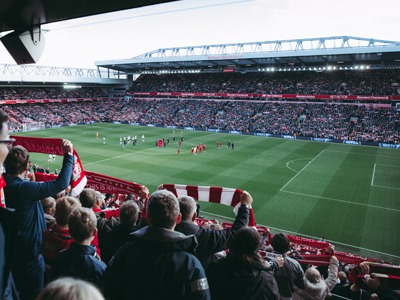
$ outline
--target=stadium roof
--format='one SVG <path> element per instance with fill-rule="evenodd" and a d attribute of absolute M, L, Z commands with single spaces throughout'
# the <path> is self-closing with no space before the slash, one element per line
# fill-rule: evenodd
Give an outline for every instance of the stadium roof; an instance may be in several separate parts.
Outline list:
<path fill-rule="evenodd" d="M 328 37 L 244 43 L 195 46 L 158 49 L 129 59 L 119 60 L 100 61 L 96 62 L 96 66 L 130 74 L 148 73 L 195 72 L 204 72 L 259 71 L 267 68 L 272 69 L 281 68 L 296 69 L 301 68 L 334 66 L 339 67 L 350 67 L 366 65 L 372 68 L 395 67 L 400 67 L 400 42 L 347 36 Z"/>
<path fill-rule="evenodd" d="M 37 0 L 1 0 L 0 7 L 0 40 L 13 58 L 17 64 L 27 64 L 36 63 L 42 54 L 45 46 L 45 39 L 40 25 L 93 15 L 157 4 L 175 1 L 177 0 L 115 0 L 111 1 L 107 0 Z M 2 32 L 12 31 L 3 36 Z"/>
<path fill-rule="evenodd" d="M 176 0 L 112 0 L 58 0 L 2 0 L 0 7 L 0 32 L 15 30 L 24 30 L 29 29 L 35 25 L 39 25 L 99 14 L 140 7 L 176 1 Z"/>

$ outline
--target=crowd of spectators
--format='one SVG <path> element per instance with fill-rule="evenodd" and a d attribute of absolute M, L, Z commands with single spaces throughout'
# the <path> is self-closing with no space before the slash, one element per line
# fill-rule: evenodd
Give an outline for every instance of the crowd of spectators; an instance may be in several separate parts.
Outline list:
<path fill-rule="evenodd" d="M 3 108 L 9 115 L 14 124 L 19 124 L 33 122 L 43 122 L 48 126 L 79 124 L 94 122 L 107 122 L 138 123 L 146 125 L 193 127 L 197 129 L 216 129 L 226 131 L 236 131 L 244 133 L 261 133 L 281 135 L 287 135 L 374 142 L 399 143 L 400 139 L 400 114 L 392 107 L 366 104 L 318 103 L 275 101 L 185 100 L 181 99 L 115 99 L 111 100 L 88 102 L 58 103 L 24 104 L 8 105 Z M 11 125 L 11 129 L 18 129 L 18 125 Z"/>
<path fill-rule="evenodd" d="M 43 122 L 47 126 L 56 126 L 68 124 L 82 124 L 95 121 L 101 121 L 96 115 L 92 116 L 86 112 L 90 112 L 90 108 L 86 108 L 85 103 L 71 103 L 57 102 L 59 103 L 25 104 L 17 104 L 4 106 L 3 109 L 9 114 L 11 123 L 10 129 L 14 131 L 22 130 L 22 124 L 27 124 L 35 122 Z"/>
<path fill-rule="evenodd" d="M 22 130 L 22 124 L 42 122 L 47 126 L 55 126 L 96 122 L 112 122 L 149 124 L 167 126 L 193 127 L 197 129 L 216 129 L 224 131 L 236 131 L 248 133 L 260 133 L 375 142 L 399 143 L 399 113 L 387 104 L 375 106 L 361 103 L 315 102 L 263 101 L 205 100 L 148 98 L 135 100 L 128 96 L 124 99 L 111 99 L 100 101 L 41 103 L 6 105 L 2 108 L 8 113 L 10 120 L 10 128 L 13 132 Z M 159 75 L 145 74 L 138 77 L 128 92 L 185 92 L 242 93 L 355 95 L 386 96 L 400 95 L 400 71 L 396 69 L 388 70 L 355 70 L 324 72 L 307 71 L 299 72 L 271 72 L 204 74 L 169 74 Z M 73 90 L 67 90 L 60 87 L 0 87 L 0 99 L 55 99 L 108 97 L 102 89 L 89 87 Z"/>
<path fill-rule="evenodd" d="M 318 72 L 313 71 L 293 72 L 266 72 L 244 73 L 202 74 L 149 74 L 141 75 L 134 83 L 129 91 L 136 92 L 187 92 L 220 93 L 287 94 L 306 94 L 353 95 L 399 95 L 400 74 L 399 70 L 394 69 L 392 70 L 373 70 Z"/>
<path fill-rule="evenodd" d="M 53 99 L 58 99 L 81 98 L 99 98 L 109 96 L 101 88 L 97 88 L 85 87 L 77 89 L 65 89 L 61 87 L 2 87 L 0 90 L 0 100 L 26 100 Z"/>

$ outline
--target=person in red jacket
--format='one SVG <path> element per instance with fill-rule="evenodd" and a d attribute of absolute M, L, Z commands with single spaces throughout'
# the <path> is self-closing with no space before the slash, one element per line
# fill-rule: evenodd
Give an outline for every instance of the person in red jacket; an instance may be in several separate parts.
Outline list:
<path fill-rule="evenodd" d="M 69 232 L 68 219 L 74 210 L 82 206 L 80 202 L 75 197 L 66 196 L 57 200 L 56 205 L 56 210 L 55 214 L 56 224 L 49 228 L 43 234 L 43 253 L 45 260 L 47 270 L 50 270 L 55 258 L 60 251 L 69 248 L 70 244 L 72 243 L 73 239 Z"/>
<path fill-rule="evenodd" d="M 82 207 L 90 208 L 91 209 L 95 212 L 96 202 L 96 192 L 94 189 L 88 188 L 84 188 L 86 189 L 83 189 L 79 196 L 79 199 L 82 205 Z M 96 234 L 93 239 L 92 242 L 92 246 L 93 244 L 96 248 L 96 252 L 101 258 L 101 253 L 99 243 L 99 237 L 97 231 Z"/>

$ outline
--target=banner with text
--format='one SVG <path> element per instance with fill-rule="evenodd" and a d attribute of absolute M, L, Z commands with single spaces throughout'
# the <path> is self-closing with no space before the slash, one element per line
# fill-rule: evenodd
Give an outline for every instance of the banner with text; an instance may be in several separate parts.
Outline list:
<path fill-rule="evenodd" d="M 63 156 L 64 154 L 62 147 L 62 143 L 63 139 L 55 138 L 41 138 L 35 137 L 15 136 L 11 136 L 16 140 L 15 144 L 20 145 L 24 147 L 30 152 L 35 152 L 39 153 L 59 155 Z M 73 169 L 71 183 L 71 195 L 75 196 L 79 195 L 87 183 L 87 179 L 83 170 L 82 164 L 78 155 L 75 149 L 73 150 L 74 160 Z"/>

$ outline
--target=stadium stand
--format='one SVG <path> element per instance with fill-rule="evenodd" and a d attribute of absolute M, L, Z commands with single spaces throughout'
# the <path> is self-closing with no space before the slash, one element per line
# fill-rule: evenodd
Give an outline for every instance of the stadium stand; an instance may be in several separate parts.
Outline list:
<path fill-rule="evenodd" d="M 0 90 L 0 100 L 20 100 L 43 99 L 57 99 L 80 98 L 99 98 L 108 96 L 102 89 L 98 88 L 90 88 L 86 87 L 78 90 L 66 90 L 60 87 L 50 87 L 46 88 L 36 87 L 27 88 L 13 87 L 2 87 Z"/>
<path fill-rule="evenodd" d="M 81 124 L 95 122 L 107 122 L 136 123 L 144 125 L 191 127 L 204 130 L 209 129 L 231 132 L 301 136 L 305 137 L 399 144 L 399 115 L 394 106 L 397 102 L 394 97 L 399 97 L 400 71 L 396 69 L 379 70 L 347 71 L 318 73 L 314 72 L 296 72 L 258 73 L 141 75 L 127 92 L 124 99 L 108 99 L 105 93 L 99 88 L 83 88 L 71 91 L 67 91 L 61 88 L 44 88 L 40 87 L 24 88 L 0 88 L 0 99 L 4 99 L 3 108 L 10 116 L 12 130 L 22 130 L 22 124 L 44 122 L 47 127 L 74 124 Z M 205 97 L 203 93 L 216 93 L 214 98 Z M 60 99 L 61 103 L 48 101 L 52 99 Z M 27 100 L 25 104 L 19 104 L 21 100 Z M 263 98 L 267 93 L 271 98 Z M 360 98 L 347 98 L 356 95 Z M 203 101 L 207 98 L 215 101 Z M 231 101 L 239 98 L 243 101 Z M 196 92 L 203 97 L 196 97 Z"/>
<path fill-rule="evenodd" d="M 255 101 L 214 101 L 161 99 L 153 100 L 107 100 L 99 102 L 53 103 L 6 105 L 3 109 L 10 115 L 13 122 L 12 128 L 22 128 L 22 124 L 32 122 L 44 122 L 47 127 L 74 124 L 82 124 L 96 122 L 107 122 L 136 123 L 144 125 L 191 127 L 202 130 L 211 129 L 228 132 L 233 131 L 245 133 L 286 135 L 370 142 L 380 142 L 398 144 L 400 140 L 400 114 L 392 107 L 384 107 L 366 104 L 316 103 L 272 101 L 265 102 Z"/>
<path fill-rule="evenodd" d="M 243 74 L 239 73 L 209 74 L 179 74 L 157 75 L 143 75 L 138 78 L 130 89 L 129 92 L 188 92 L 221 93 L 284 94 L 307 94 L 314 95 L 318 94 L 341 95 L 399 95 L 398 89 L 399 77 L 399 70 L 368 70 L 364 72 L 344 71 L 328 73 L 306 72 L 299 72 L 249 73 Z"/>
<path fill-rule="evenodd" d="M 142 75 L 128 91 L 124 99 L 109 99 L 101 89 L 91 88 L 71 92 L 56 88 L 0 88 L 0 100 L 16 102 L 3 104 L 1 108 L 9 114 L 11 131 L 22 131 L 23 124 L 42 122 L 48 127 L 101 122 L 134 123 L 144 125 L 190 127 L 202 130 L 214 129 L 218 131 L 263 134 L 286 135 L 301 137 L 323 138 L 381 143 L 400 144 L 400 115 L 389 96 L 399 96 L 400 70 L 373 70 L 360 73 L 345 71 L 340 75 L 314 72 L 265 74 L 204 74 Z M 384 299 L 395 299 L 399 295 L 395 291 L 400 289 L 399 267 L 374 258 L 360 256 L 345 252 L 335 251 L 334 255 L 340 260 L 339 271 L 345 271 L 353 283 L 358 282 L 366 291 L 379 294 Z M 287 235 L 291 243 L 290 255 L 306 268 L 310 265 L 328 267 L 332 253 L 326 253 L 326 248 L 330 246 L 329 242 L 322 240 L 315 240 L 292 235 Z M 154 96 L 149 93 L 196 93 L 268 94 L 277 95 L 293 94 L 310 95 L 364 95 L 381 97 L 374 100 L 358 101 L 338 98 L 326 100 L 322 99 L 286 99 L 282 97 L 277 101 L 266 100 L 256 96 L 246 100 L 236 97 L 209 99 L 193 96 L 189 98 L 171 95 L 166 100 L 164 95 Z M 265 243 L 258 254 L 267 259 L 271 256 L 269 243 Z M 111 215 L 110 210 L 104 210 L 106 217 L 118 217 L 118 208 L 113 208 Z M 264 226 L 255 226 L 261 237 L 271 230 Z M 205 226 L 209 223 L 218 223 L 214 220 L 197 219 L 198 226 Z M 233 224 L 226 222 L 221 224 L 225 228 L 230 228 Z M 331 299 L 345 299 L 335 294 Z M 136 93 L 148 93 L 139 97 Z M 374 280 L 364 282 L 367 277 Z M 28 100 L 21 104 L 19 100 Z M 366 261 L 369 268 L 365 267 Z"/>

